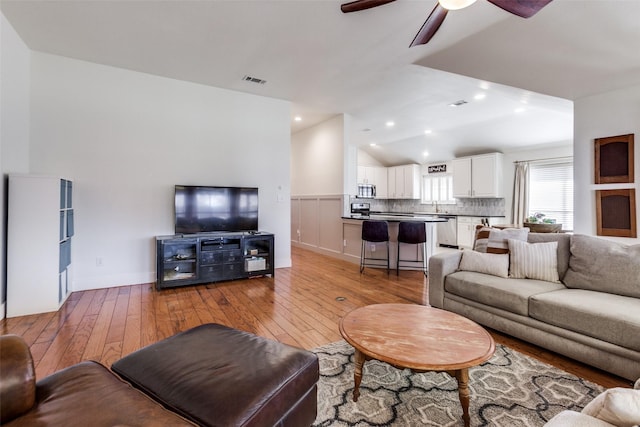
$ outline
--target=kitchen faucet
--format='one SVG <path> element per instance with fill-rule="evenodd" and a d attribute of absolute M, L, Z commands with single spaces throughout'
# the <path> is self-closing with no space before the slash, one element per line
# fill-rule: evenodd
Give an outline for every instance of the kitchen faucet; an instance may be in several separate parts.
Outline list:
<path fill-rule="evenodd" d="M 435 212 L 438 213 L 439 213 L 439 210 L 438 203 L 439 202 L 435 201 L 435 209 L 436 207 Z"/>

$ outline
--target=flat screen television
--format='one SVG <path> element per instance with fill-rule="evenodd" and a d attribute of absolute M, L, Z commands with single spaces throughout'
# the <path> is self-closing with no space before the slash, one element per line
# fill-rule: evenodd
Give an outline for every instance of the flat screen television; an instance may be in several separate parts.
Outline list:
<path fill-rule="evenodd" d="M 175 234 L 182 234 L 227 231 L 231 232 L 244 231 L 258 231 L 258 188 L 238 187 L 194 186 L 175 185 Z"/>

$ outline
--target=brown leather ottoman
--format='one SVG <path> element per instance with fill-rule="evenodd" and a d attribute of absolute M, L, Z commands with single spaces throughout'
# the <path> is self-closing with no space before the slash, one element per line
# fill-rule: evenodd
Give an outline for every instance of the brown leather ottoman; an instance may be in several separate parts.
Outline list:
<path fill-rule="evenodd" d="M 112 365 L 112 370 L 171 410 L 200 425 L 207 426 L 298 426 L 311 425 L 315 419 L 317 408 L 317 382 L 319 378 L 319 368 L 317 356 L 313 353 L 218 324 L 206 324 L 181 333 L 144 348 L 121 359 Z"/>
<path fill-rule="evenodd" d="M 195 424 L 164 408 L 150 398 L 123 381 L 102 365 L 92 361 L 86 361 L 54 373 L 38 382 L 35 402 L 32 408 L 11 421 L 0 423 L 5 427 L 61 426 L 70 427 L 103 426 L 126 426 L 149 427 L 163 426 L 172 427 L 189 427 Z"/>

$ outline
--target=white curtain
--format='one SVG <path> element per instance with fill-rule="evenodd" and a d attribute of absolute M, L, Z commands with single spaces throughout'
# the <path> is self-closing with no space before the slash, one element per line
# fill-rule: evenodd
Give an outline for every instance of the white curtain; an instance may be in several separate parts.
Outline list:
<path fill-rule="evenodd" d="M 514 187 L 511 223 L 521 227 L 528 214 L 529 184 L 529 162 L 516 162 L 515 167 Z"/>

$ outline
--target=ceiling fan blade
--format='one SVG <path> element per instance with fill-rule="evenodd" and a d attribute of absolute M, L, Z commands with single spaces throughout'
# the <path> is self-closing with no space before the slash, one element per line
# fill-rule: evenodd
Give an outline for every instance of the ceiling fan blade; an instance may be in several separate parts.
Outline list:
<path fill-rule="evenodd" d="M 341 7 L 342 12 L 345 13 L 354 12 L 376 7 L 382 5 L 395 1 L 396 0 L 356 0 L 351 2 L 342 4 Z"/>
<path fill-rule="evenodd" d="M 510 13 L 524 18 L 528 18 L 534 15 L 553 0 L 488 0 L 488 1 Z"/>
<path fill-rule="evenodd" d="M 409 46 L 412 47 L 416 45 L 425 44 L 433 37 L 443 22 L 447 14 L 448 10 L 443 7 L 438 3 L 433 10 Z"/>

